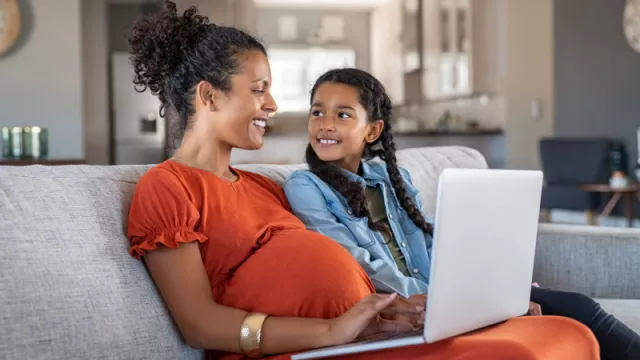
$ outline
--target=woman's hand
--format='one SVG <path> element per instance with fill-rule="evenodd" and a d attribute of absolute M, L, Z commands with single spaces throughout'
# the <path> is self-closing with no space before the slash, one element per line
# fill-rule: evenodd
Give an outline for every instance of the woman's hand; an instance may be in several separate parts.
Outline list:
<path fill-rule="evenodd" d="M 381 316 L 385 319 L 402 321 L 411 323 L 415 327 L 420 327 L 424 325 L 426 303 L 427 299 L 426 294 L 416 294 L 406 299 L 398 296 L 390 305 L 381 312 Z"/>
<path fill-rule="evenodd" d="M 409 302 L 410 302 L 415 305 L 423 308 L 423 310 L 426 309 L 427 298 L 428 300 L 427 294 L 417 294 L 413 295 L 408 298 Z"/>
<path fill-rule="evenodd" d="M 396 293 L 388 295 L 372 294 L 359 302 L 340 317 L 330 320 L 329 331 L 330 343 L 337 345 L 349 343 L 359 337 L 366 336 L 382 332 L 409 332 L 413 330 L 413 326 L 410 322 L 399 320 L 392 320 L 381 318 L 380 313 L 388 308 L 398 298 Z"/>

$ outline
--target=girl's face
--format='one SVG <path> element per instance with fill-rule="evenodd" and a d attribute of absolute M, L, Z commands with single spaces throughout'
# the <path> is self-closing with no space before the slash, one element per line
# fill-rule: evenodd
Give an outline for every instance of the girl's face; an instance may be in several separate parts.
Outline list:
<path fill-rule="evenodd" d="M 316 154 L 322 161 L 335 163 L 339 166 L 354 173 L 358 170 L 364 149 L 367 144 L 377 140 L 384 126 L 383 120 L 369 120 L 367 112 L 361 104 L 359 90 L 351 86 L 337 83 L 327 82 L 318 86 L 313 97 L 309 115 L 308 130 L 310 144 Z"/>

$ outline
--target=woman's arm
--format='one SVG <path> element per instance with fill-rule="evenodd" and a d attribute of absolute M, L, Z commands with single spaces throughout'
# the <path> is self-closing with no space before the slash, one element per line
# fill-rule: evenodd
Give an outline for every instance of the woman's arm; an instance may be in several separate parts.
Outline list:
<path fill-rule="evenodd" d="M 196 243 L 186 243 L 174 249 L 161 246 L 145 255 L 145 262 L 183 337 L 191 347 L 240 353 L 240 329 L 247 312 L 226 306 L 216 304 L 212 297 L 207 275 Z M 396 294 L 382 295 L 372 294 L 359 302 L 338 318 L 327 319 L 268 317 L 262 325 L 260 348 L 264 355 L 294 352 L 347 343 L 362 335 L 372 334 L 382 331 L 405 332 L 413 330 L 412 324 L 403 320 L 393 321 L 383 319 L 378 315 L 382 311 L 390 311 L 403 312 L 402 306 L 394 305 Z"/>
<path fill-rule="evenodd" d="M 305 225 L 309 229 L 330 237 L 346 248 L 359 263 L 370 277 L 377 291 L 389 293 L 396 292 L 406 297 L 412 294 L 426 293 L 428 288 L 427 284 L 418 279 L 406 276 L 397 270 L 394 266 L 381 259 L 372 259 L 369 251 L 359 246 L 357 240 L 347 226 L 339 222 L 337 218 L 328 210 L 326 201 L 321 192 L 312 180 L 302 175 L 294 175 L 284 184 L 284 189 L 293 212 Z"/>
<path fill-rule="evenodd" d="M 194 348 L 212 349 L 240 353 L 239 340 L 241 325 L 247 313 L 244 311 L 217 304 L 213 300 L 207 276 L 197 243 L 189 243 L 173 249 L 162 246 L 146 255 L 145 261 L 155 283 L 162 295 L 186 342 Z M 333 345 L 337 340 L 332 337 L 330 320 L 268 317 L 263 326 L 261 346 L 263 353 L 270 354 L 291 352 Z"/>

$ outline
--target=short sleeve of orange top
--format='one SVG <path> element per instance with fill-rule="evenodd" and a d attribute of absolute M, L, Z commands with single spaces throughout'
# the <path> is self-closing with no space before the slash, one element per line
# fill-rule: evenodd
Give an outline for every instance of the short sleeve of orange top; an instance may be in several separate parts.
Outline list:
<path fill-rule="evenodd" d="M 322 235 L 309 230 L 290 212 L 286 197 L 280 186 L 268 178 L 249 172 L 234 170 L 240 177 L 233 184 L 207 171 L 193 168 L 168 160 L 149 170 L 139 181 L 133 197 L 128 220 L 128 236 L 131 243 L 130 254 L 139 259 L 160 244 L 172 248 L 188 242 L 198 242 L 214 298 L 219 303 L 248 311 L 260 311 L 272 315 L 332 318 L 340 315 L 359 300 L 374 291 L 372 284 L 364 271 L 348 252 L 336 242 Z"/>

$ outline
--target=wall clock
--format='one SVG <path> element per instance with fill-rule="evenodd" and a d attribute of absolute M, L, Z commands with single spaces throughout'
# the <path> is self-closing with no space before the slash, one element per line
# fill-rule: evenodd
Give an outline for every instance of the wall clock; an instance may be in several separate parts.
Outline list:
<path fill-rule="evenodd" d="M 624 10 L 623 17 L 623 28 L 625 36 L 629 44 L 635 51 L 640 52 L 640 0 L 627 0 Z"/>
<path fill-rule="evenodd" d="M 20 10 L 18 4 L 18 0 L 0 0 L 0 55 L 2 55 L 8 51 L 15 43 L 18 38 L 20 31 L 21 20 L 20 15 Z"/>

